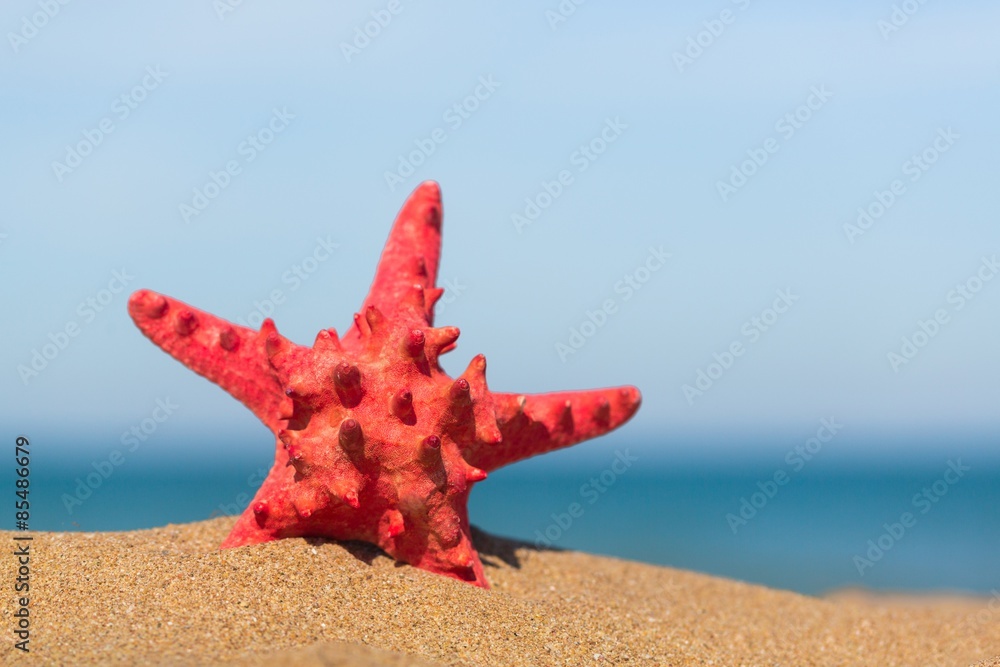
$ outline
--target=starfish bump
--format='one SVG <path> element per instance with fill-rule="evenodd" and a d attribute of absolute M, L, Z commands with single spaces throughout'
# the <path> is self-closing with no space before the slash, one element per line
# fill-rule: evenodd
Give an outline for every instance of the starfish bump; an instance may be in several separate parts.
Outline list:
<path fill-rule="evenodd" d="M 435 286 L 440 254 L 442 209 L 438 184 L 426 181 L 407 199 L 392 228 L 367 298 L 342 337 L 333 328 L 320 331 L 311 347 L 297 345 L 280 334 L 269 319 L 257 331 L 231 323 L 154 292 L 140 289 L 130 297 L 129 311 L 138 328 L 157 345 L 186 366 L 222 387 L 249 408 L 276 436 L 275 462 L 258 492 L 220 547 L 229 548 L 292 537 L 312 536 L 371 542 L 399 561 L 487 588 L 482 564 L 472 542 L 467 507 L 470 489 L 494 470 L 517 461 L 604 434 L 630 419 L 640 404 L 639 391 L 633 387 L 528 395 L 491 392 L 487 385 L 485 356 L 477 355 L 458 378 L 450 378 L 439 366 L 439 357 L 455 347 L 459 329 L 433 326 L 433 309 L 443 290 Z"/>

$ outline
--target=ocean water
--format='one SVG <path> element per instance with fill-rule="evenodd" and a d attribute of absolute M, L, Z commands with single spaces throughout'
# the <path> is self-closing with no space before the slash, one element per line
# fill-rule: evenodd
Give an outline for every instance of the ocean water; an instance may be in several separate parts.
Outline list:
<path fill-rule="evenodd" d="M 1000 463 L 942 456 L 909 467 L 844 461 L 832 465 L 811 465 L 797 471 L 770 456 L 744 457 L 739 461 L 636 462 L 610 451 L 578 460 L 559 455 L 556 464 L 575 461 L 570 467 L 550 463 L 543 457 L 495 472 L 474 489 L 469 506 L 473 523 L 483 530 L 547 547 L 573 549 L 703 572 L 811 594 L 855 586 L 884 590 L 972 592 L 987 595 L 1000 588 Z M 32 462 L 32 528 L 39 530 L 127 530 L 200 520 L 243 510 L 270 463 L 261 446 L 251 458 L 192 463 L 190 456 L 129 462 L 96 484 L 99 463 L 55 457 Z M 2 526 L 13 528 L 13 517 Z"/>

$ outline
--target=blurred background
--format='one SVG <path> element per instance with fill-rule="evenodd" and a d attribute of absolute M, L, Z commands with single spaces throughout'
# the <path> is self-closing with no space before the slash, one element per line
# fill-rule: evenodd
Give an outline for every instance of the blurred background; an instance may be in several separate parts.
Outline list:
<path fill-rule="evenodd" d="M 881 589 L 990 591 L 1000 588 L 1000 391 L 997 166 L 1000 8 L 984 1 L 937 3 L 844 0 L 819 6 L 750 0 L 691 3 L 508 2 L 501 5 L 398 0 L 349 3 L 185 0 L 161 5 L 10 0 L 0 9 L 3 151 L 0 168 L 7 209 L 0 217 L 0 270 L 6 287 L 0 321 L 0 435 L 10 446 L 2 477 L 12 486 L 14 437 L 29 436 L 32 450 L 32 529 L 117 531 L 241 512 L 272 460 L 272 437 L 241 404 L 159 351 L 136 330 L 125 311 L 128 293 L 145 286 L 251 327 L 271 315 L 283 334 L 305 345 L 324 327 L 345 328 L 363 299 L 392 219 L 410 190 L 425 178 L 440 181 L 446 201 L 439 323 L 461 326 L 460 345 L 442 364 L 453 374 L 483 351 L 495 390 L 528 392 L 635 384 L 645 395 L 640 413 L 615 434 L 497 472 L 472 494 L 472 522 L 486 530 L 535 542 L 698 570 L 813 593 L 851 585 Z M 573 502 L 585 511 L 567 524 Z"/>

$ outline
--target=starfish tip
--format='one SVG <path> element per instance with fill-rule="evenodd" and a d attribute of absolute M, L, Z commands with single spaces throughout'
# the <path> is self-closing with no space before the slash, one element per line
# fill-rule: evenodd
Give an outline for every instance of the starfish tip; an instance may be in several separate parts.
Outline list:
<path fill-rule="evenodd" d="M 440 200 L 441 196 L 441 189 L 439 183 L 433 180 L 426 180 L 419 184 L 416 189 L 416 192 L 418 192 L 426 198 Z"/>
<path fill-rule="evenodd" d="M 157 319 L 163 317 L 167 312 L 169 305 L 165 297 L 155 292 L 145 289 L 141 289 L 134 292 L 130 297 L 128 303 L 128 310 L 133 319 L 137 320 L 141 317 L 152 319 Z"/>

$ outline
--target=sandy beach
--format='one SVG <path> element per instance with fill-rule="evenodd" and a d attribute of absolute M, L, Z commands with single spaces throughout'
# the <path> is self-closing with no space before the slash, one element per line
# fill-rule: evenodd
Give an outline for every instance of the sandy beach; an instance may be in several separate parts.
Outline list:
<path fill-rule="evenodd" d="M 124 533 L 35 533 L 32 544 L 30 656 L 15 650 L 8 630 L 1 655 L 3 664 L 203 664 L 392 665 L 422 667 L 432 665 L 765 665 L 769 666 L 858 665 L 941 667 L 1000 664 L 1000 611 L 986 599 L 874 596 L 854 592 L 818 599 L 685 571 L 572 552 L 543 551 L 481 533 L 476 535 L 492 590 L 481 589 L 398 564 L 368 545 L 294 539 L 221 552 L 216 549 L 234 522 L 223 518 L 199 523 Z M 10 594 L 3 596 L 3 627 L 13 628 L 14 601 Z M 16 534 L 3 532 L 9 545 Z"/>

